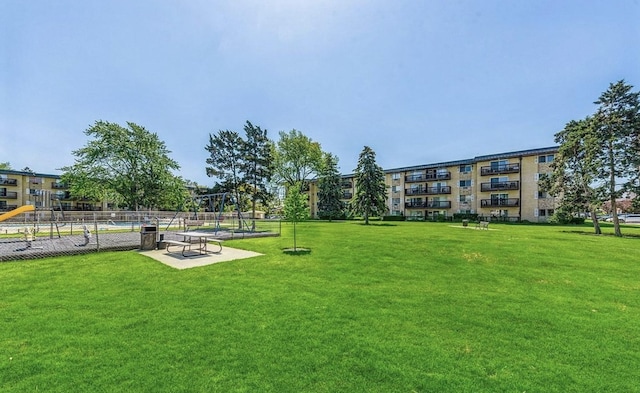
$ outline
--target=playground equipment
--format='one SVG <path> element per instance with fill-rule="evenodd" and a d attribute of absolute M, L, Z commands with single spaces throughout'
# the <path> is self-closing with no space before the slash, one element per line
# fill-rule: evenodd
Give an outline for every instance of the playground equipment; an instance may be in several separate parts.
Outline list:
<path fill-rule="evenodd" d="M 6 213 L 0 215 L 0 222 L 4 221 L 17 215 L 20 214 L 28 212 L 35 211 L 35 207 L 32 205 L 24 205 L 10 211 Z"/>
<path fill-rule="evenodd" d="M 229 196 L 229 193 L 226 192 L 222 193 L 213 193 L 197 195 L 192 197 L 189 202 L 193 209 L 192 214 L 188 219 L 191 222 L 197 222 L 201 221 L 198 216 L 198 212 L 201 207 L 204 207 L 208 212 L 213 213 L 214 219 L 214 232 L 216 233 L 221 230 L 221 223 L 224 219 L 224 209 L 227 203 L 230 202 L 234 205 L 235 209 L 234 210 L 238 217 L 240 229 L 246 228 L 250 228 L 243 216 L 238 202 L 233 196 Z M 167 229 L 169 228 L 180 212 L 178 210 L 174 216 L 167 225 Z"/>

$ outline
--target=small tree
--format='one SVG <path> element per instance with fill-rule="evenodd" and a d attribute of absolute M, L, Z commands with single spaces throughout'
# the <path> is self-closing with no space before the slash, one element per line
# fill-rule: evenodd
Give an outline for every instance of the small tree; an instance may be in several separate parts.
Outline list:
<path fill-rule="evenodd" d="M 375 215 L 380 216 L 386 213 L 387 208 L 386 203 L 386 188 L 384 170 L 375 162 L 375 153 L 370 147 L 365 146 L 359 157 L 357 168 L 355 170 L 355 195 L 352 201 L 351 206 L 355 214 L 361 214 L 364 218 L 366 226 L 369 224 L 369 217 Z"/>
<path fill-rule="evenodd" d="M 344 205 L 342 201 L 342 192 L 341 177 L 337 166 L 338 158 L 330 153 L 324 153 L 323 165 L 320 170 L 318 180 L 318 216 L 321 218 L 327 217 L 330 221 L 334 218 L 338 218 L 344 215 Z"/>
<path fill-rule="evenodd" d="M 293 223 L 294 247 L 293 251 L 297 252 L 297 243 L 296 222 L 305 220 L 309 217 L 308 196 L 301 191 L 302 183 L 297 183 L 287 189 L 287 195 L 284 202 L 284 207 L 283 211 L 285 219 Z"/>
<path fill-rule="evenodd" d="M 11 167 L 10 162 L 0 162 L 0 170 L 11 170 Z"/>

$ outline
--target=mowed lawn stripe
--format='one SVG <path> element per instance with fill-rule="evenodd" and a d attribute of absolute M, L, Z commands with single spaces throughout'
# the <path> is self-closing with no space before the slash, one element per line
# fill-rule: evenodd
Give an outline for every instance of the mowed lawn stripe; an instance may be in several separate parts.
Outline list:
<path fill-rule="evenodd" d="M 308 255 L 287 255 L 281 250 L 292 246 L 291 224 L 284 224 L 282 237 L 229 241 L 229 246 L 260 252 L 265 256 L 178 271 L 133 252 L 116 252 L 0 264 L 0 391 L 222 391 L 324 392 L 455 391 L 638 391 L 637 370 L 640 363 L 639 237 L 590 236 L 590 228 L 491 224 L 491 231 L 458 228 L 447 223 L 377 222 L 366 227 L 357 222 L 310 222 L 298 224 L 298 245 L 312 249 Z M 624 228 L 631 236 L 640 234 L 636 227 Z"/>

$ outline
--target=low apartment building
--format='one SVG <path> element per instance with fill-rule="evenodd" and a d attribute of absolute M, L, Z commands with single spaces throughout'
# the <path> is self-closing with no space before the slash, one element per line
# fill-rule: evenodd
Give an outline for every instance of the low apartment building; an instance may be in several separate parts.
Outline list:
<path fill-rule="evenodd" d="M 553 214 L 556 207 L 556 200 L 541 190 L 538 183 L 539 175 L 551 172 L 550 165 L 558 151 L 557 147 L 543 148 L 480 156 L 469 159 L 391 169 L 385 170 L 387 189 L 388 212 L 392 215 L 403 215 L 412 220 L 430 220 L 440 216 L 448 217 L 456 213 L 466 213 L 477 214 L 488 219 L 519 221 L 544 222 Z M 348 202 L 354 194 L 354 175 L 344 175 L 343 180 L 344 201 Z M 314 218 L 317 213 L 317 191 L 313 181 L 310 188 L 310 200 L 311 214 Z"/>
<path fill-rule="evenodd" d="M 56 175 L 21 171 L 7 170 L 0 170 L 0 212 L 6 212 L 17 208 L 24 205 L 33 205 L 37 208 L 62 210 L 97 211 L 107 209 L 107 204 L 103 202 L 74 198 L 70 194 L 67 185 L 60 180 L 60 176 Z"/>

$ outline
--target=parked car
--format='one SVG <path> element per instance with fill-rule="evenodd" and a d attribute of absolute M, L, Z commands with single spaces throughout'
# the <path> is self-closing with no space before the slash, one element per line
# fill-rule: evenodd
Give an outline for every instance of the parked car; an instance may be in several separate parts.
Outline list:
<path fill-rule="evenodd" d="M 624 221 L 621 220 L 621 222 L 628 223 L 640 223 L 640 214 L 628 214 L 624 216 Z"/>

